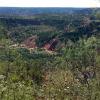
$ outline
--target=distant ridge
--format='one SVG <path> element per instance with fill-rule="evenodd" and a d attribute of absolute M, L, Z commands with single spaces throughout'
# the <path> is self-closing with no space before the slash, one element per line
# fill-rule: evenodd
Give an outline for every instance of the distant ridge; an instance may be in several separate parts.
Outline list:
<path fill-rule="evenodd" d="M 47 8 L 49 7 L 45 8 L 32 8 L 18 7 L 0 7 L 0 15 L 29 15 L 40 14 L 44 14 L 57 13 L 61 14 L 62 13 L 72 14 L 73 13 L 83 13 L 81 12 L 85 13 L 83 12 L 87 13 L 91 13 L 92 8 Z"/>

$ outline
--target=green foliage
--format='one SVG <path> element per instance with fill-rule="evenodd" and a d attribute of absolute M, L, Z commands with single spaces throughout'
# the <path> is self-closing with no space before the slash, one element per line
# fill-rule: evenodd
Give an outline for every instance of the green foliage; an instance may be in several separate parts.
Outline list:
<path fill-rule="evenodd" d="M 93 16 L 89 15 L 71 15 L 61 14 L 63 15 L 55 14 L 51 15 L 34 15 L 34 19 L 30 19 L 33 21 L 35 20 L 41 22 L 37 25 L 32 24 L 30 26 L 27 21 L 29 19 L 17 18 L 13 19 L 9 19 L 8 24 L 6 23 L 7 19 L 5 18 L 0 24 L 0 100 L 99 100 L 100 96 L 100 45 L 99 32 L 99 28 L 98 28 L 100 23 L 96 20 L 95 21 L 96 17 L 91 18 Z M 29 37 L 34 36 L 32 35 L 37 35 L 38 39 L 36 40 L 36 44 L 38 47 L 37 49 L 32 49 L 30 53 L 30 48 L 26 47 L 22 47 L 19 45 Z M 46 43 L 50 43 L 54 38 L 58 39 L 59 43 L 55 49 L 54 51 L 48 51 L 41 48 L 40 47 L 43 47 Z M 91 24 L 84 24 L 84 17 L 90 18 L 90 19 Z M 20 20 L 20 23 L 18 24 L 17 20 Z M 16 46 L 12 47 L 14 43 Z M 27 24 L 24 23 L 25 20 Z M 10 20 L 14 20 L 14 22 L 12 21 Z"/>
<path fill-rule="evenodd" d="M 81 39 L 75 43 L 69 40 L 66 45 L 66 47 L 62 48 L 58 53 L 57 55 L 46 54 L 40 50 L 35 51 L 30 53 L 27 49 L 21 48 L 10 48 L 8 45 L 3 48 L 3 50 L 0 49 L 0 77 L 0 99 L 3 100 L 20 100 L 18 99 L 27 100 L 37 100 L 35 99 L 42 100 L 49 99 L 62 100 L 66 99 L 71 100 L 99 100 L 100 96 L 100 92 L 99 84 L 100 86 L 99 75 L 100 55 L 97 54 L 97 50 L 99 47 L 99 41 L 100 40 L 93 36 L 87 39 Z M 86 81 L 84 78 L 82 72 L 84 72 L 86 71 L 90 72 L 91 71 L 96 73 L 95 77 L 88 78 Z M 3 60 L 1 56 L 5 57 L 3 58 Z"/>

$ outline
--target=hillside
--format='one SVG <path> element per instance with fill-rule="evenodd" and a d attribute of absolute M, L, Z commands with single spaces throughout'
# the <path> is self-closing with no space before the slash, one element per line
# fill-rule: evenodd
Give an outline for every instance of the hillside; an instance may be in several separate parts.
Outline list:
<path fill-rule="evenodd" d="M 36 45 L 40 47 L 42 47 L 46 44 L 55 39 L 59 40 L 60 44 L 65 44 L 65 42 L 69 39 L 73 40 L 71 41 L 76 41 L 80 38 L 85 37 L 83 36 L 89 37 L 96 34 L 97 35 L 99 35 L 100 28 L 99 13 L 99 8 L 97 9 L 85 9 L 63 8 L 55 8 L 55 10 L 51 10 L 54 8 L 25 8 L 25 9 L 23 8 L 0 8 L 1 10 L 0 25 L 5 29 L 1 29 L 2 33 L 1 32 L 1 37 L 2 35 L 11 39 L 13 42 L 20 43 L 24 41 L 29 37 L 36 35 L 37 35 Z M 21 15 L 17 15 L 16 16 L 17 12 L 22 12 L 27 14 L 23 16 L 19 13 Z M 28 16 L 31 14 L 29 14 L 24 11 L 28 10 L 28 12 L 34 14 L 33 16 Z M 53 12 L 57 12 L 58 10 L 58 13 L 57 14 L 53 14 Z M 1 15 L 4 13 L 8 14 L 4 16 Z M 40 9 L 41 13 L 41 14 L 38 15 Z M 12 16 L 8 16 L 11 12 Z M 60 13 L 59 9 L 61 10 L 62 14 Z M 46 14 L 49 13 L 49 10 L 51 14 Z M 73 10 L 73 13 L 69 13 L 72 12 Z M 8 12 L 6 11 L 9 10 Z M 13 13 L 12 10 L 14 11 Z M 66 10 L 66 14 L 65 12 Z M 31 12 L 32 11 L 34 12 Z"/>
<path fill-rule="evenodd" d="M 77 8 L 23 8 L 0 8 L 0 100 L 99 100 L 100 98 L 100 9 L 92 8 L 89 9 Z"/>

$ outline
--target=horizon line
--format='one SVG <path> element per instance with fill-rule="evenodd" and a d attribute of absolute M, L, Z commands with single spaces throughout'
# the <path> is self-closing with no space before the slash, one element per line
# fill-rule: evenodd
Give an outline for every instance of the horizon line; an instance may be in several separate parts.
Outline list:
<path fill-rule="evenodd" d="M 63 7 L 57 6 L 59 7 L 54 6 L 56 7 L 50 7 L 52 6 L 48 7 L 44 6 L 45 7 L 37 7 L 39 6 L 35 7 L 31 6 L 33 7 L 28 6 L 30 7 L 26 6 L 28 7 L 24 6 L 0 6 L 0 8 L 100 8 L 100 7 L 75 7 L 69 6 L 71 7 L 65 6 L 67 7 Z"/>

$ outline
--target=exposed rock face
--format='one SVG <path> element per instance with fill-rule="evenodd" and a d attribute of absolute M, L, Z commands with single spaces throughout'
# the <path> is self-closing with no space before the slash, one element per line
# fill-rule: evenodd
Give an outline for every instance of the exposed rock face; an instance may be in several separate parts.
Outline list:
<path fill-rule="evenodd" d="M 37 35 L 27 38 L 24 42 L 21 43 L 23 44 L 19 45 L 23 48 L 25 48 L 32 49 L 37 48 L 36 42 L 37 36 Z M 46 50 L 50 51 L 54 51 L 56 47 L 57 43 L 58 45 L 59 40 L 54 38 L 55 39 L 53 39 L 49 42 L 44 45 L 43 48 Z"/>
<path fill-rule="evenodd" d="M 82 72 L 78 72 L 77 75 L 76 79 L 77 79 L 82 83 L 88 84 L 88 80 L 94 78 L 95 76 L 95 72 L 93 71 L 86 71 Z"/>
<path fill-rule="evenodd" d="M 22 44 L 27 48 L 36 48 L 37 47 L 36 43 L 37 35 L 30 37 L 25 40 Z"/>
<path fill-rule="evenodd" d="M 56 49 L 55 48 L 58 43 L 58 39 L 53 39 L 51 42 L 44 45 L 44 49 L 52 51 Z"/>

